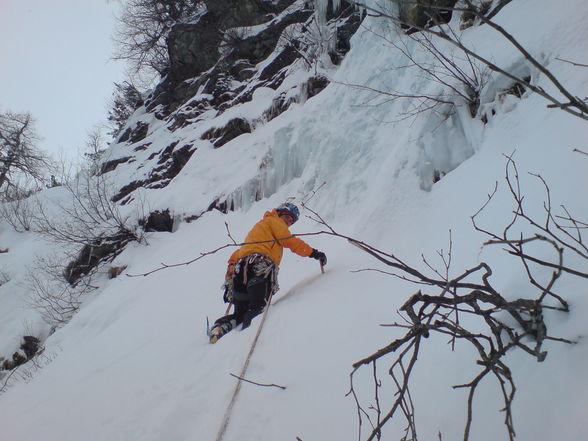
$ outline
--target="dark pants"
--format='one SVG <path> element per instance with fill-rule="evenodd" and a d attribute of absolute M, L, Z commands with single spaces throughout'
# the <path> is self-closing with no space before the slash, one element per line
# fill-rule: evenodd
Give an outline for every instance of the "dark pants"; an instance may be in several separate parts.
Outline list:
<path fill-rule="evenodd" d="M 253 268 L 248 268 L 246 275 L 243 271 L 235 275 L 233 297 L 234 313 L 220 318 L 214 323 L 227 323 L 234 319 L 237 325 L 242 324 L 242 329 L 248 328 L 253 318 L 263 312 L 265 306 L 270 296 L 271 290 L 271 279 L 256 276 L 253 272 Z"/>

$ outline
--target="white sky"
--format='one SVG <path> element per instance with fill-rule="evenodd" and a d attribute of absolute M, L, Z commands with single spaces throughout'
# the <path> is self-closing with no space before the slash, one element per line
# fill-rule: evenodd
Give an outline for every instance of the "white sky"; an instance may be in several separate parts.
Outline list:
<path fill-rule="evenodd" d="M 113 91 L 113 82 L 123 80 L 123 63 L 110 60 L 113 46 L 112 39 L 115 12 L 118 7 L 117 3 L 104 0 L 0 0 L 0 111 L 30 111 L 37 120 L 37 132 L 43 138 L 38 146 L 55 157 L 64 154 L 66 158 L 73 159 L 84 150 L 88 131 L 96 125 L 105 121 L 108 109 L 107 103 Z"/>

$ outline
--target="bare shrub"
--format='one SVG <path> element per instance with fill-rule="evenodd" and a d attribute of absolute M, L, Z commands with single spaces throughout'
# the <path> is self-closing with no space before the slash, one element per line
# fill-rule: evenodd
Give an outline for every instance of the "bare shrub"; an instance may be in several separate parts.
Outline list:
<path fill-rule="evenodd" d="M 60 245 L 61 256 L 37 260 L 34 270 L 29 271 L 27 284 L 32 293 L 30 304 L 40 312 L 44 320 L 53 326 L 59 326 L 68 322 L 79 308 L 84 296 L 96 288 L 92 281 L 104 264 L 113 260 L 129 242 L 142 240 L 143 232 L 138 226 L 138 212 L 132 215 L 123 215 L 120 208 L 112 199 L 112 185 L 107 179 L 107 175 L 95 174 L 95 161 L 90 161 L 87 167 L 79 171 L 73 176 L 64 176 L 62 185 L 53 198 L 35 199 L 35 205 L 31 215 L 31 231 L 38 233 Z"/>
<path fill-rule="evenodd" d="M 35 208 L 35 204 L 32 197 L 19 197 L 0 204 L 0 218 L 7 222 L 16 232 L 20 232 L 31 231 L 33 218 L 33 213 Z"/>
<path fill-rule="evenodd" d="M 63 266 L 64 255 L 37 259 L 33 267 L 28 270 L 25 284 L 31 294 L 28 300 L 29 305 L 39 312 L 44 321 L 53 327 L 57 328 L 67 323 L 80 307 L 83 296 L 94 289 L 87 278 L 84 284 L 72 286 L 67 282 Z"/>
<path fill-rule="evenodd" d="M 16 113 L 8 111 L 0 114 L 0 190 L 4 195 L 8 188 L 14 188 L 19 186 L 19 180 L 24 177 L 38 182 L 42 180 L 49 162 L 47 156 L 37 148 L 39 138 L 36 132 L 34 119 L 30 113 Z"/>
<path fill-rule="evenodd" d="M 121 213 L 120 208 L 112 199 L 112 186 L 105 175 L 92 176 L 92 170 L 83 169 L 75 177 L 64 179 L 63 187 L 67 195 L 66 200 L 56 200 L 51 207 L 37 200 L 36 212 L 33 222 L 33 229 L 59 243 L 85 245 L 91 244 L 99 237 L 114 235 L 120 232 L 124 232 L 140 241 L 139 233 L 135 234 L 135 226 L 129 216 L 125 216 Z"/>
<path fill-rule="evenodd" d="M 364 243 L 351 239 L 352 243 L 393 269 L 388 274 L 425 287 L 436 288 L 440 292 L 428 294 L 422 289 L 408 299 L 398 311 L 404 320 L 387 325 L 407 330 L 404 335 L 354 364 L 350 377 L 351 385 L 349 394 L 354 397 L 358 409 L 359 429 L 358 439 L 362 439 L 362 425 L 365 419 L 372 425 L 366 440 L 381 439 L 383 427 L 396 415 L 402 415 L 406 422 L 404 439 L 418 440 L 414 398 L 409 391 L 413 370 L 426 339 L 434 335 L 445 336 L 453 349 L 458 342 L 469 343 L 478 355 L 476 363 L 481 369 L 470 381 L 452 387 L 468 389 L 467 408 L 463 440 L 469 440 L 474 410 L 473 404 L 478 385 L 488 377 L 494 377 L 504 404 L 504 422 L 508 437 L 512 441 L 515 437 L 515 427 L 512 409 L 516 387 L 507 355 L 514 350 L 523 351 L 542 363 L 547 354 L 542 345 L 548 340 L 571 344 L 571 340 L 549 334 L 544 312 L 550 310 L 569 312 L 569 305 L 564 296 L 554 290 L 556 283 L 563 274 L 588 280 L 588 272 L 584 269 L 588 256 L 588 248 L 581 233 L 588 227 L 588 223 L 573 216 L 568 208 L 562 206 L 562 214 L 557 214 L 553 211 L 549 187 L 541 176 L 535 175 L 545 188 L 544 219 L 540 220 L 527 213 L 516 164 L 511 157 L 507 157 L 505 181 L 515 206 L 512 217 L 501 232 L 496 232 L 480 227 L 479 219 L 495 196 L 496 188 L 479 211 L 472 216 L 473 227 L 491 238 L 484 245 L 502 245 L 509 254 L 517 257 L 529 283 L 529 296 L 511 300 L 494 286 L 491 280 L 493 275 L 490 265 L 484 262 L 466 270 L 456 277 L 449 277 L 452 258 L 452 243 L 450 239 L 449 253 L 439 252 L 443 267 L 438 269 L 424 259 L 427 268 L 433 275 L 428 275 L 391 254 Z M 366 365 L 372 368 L 375 385 L 374 404 L 367 406 L 360 401 L 354 382 L 355 373 Z M 383 408 L 378 397 L 380 386 L 378 363 L 383 363 L 395 386 L 395 399 L 388 409 Z M 528 250 L 531 243 L 543 244 L 553 251 L 553 259 L 539 257 L 538 249 Z M 564 262 L 564 252 L 575 254 L 584 263 L 574 267 Z M 534 232 L 521 234 L 529 224 Z M 551 275 L 546 279 L 540 275 L 551 269 Z"/>
<path fill-rule="evenodd" d="M 115 59 L 121 59 L 129 62 L 134 73 L 144 77 L 157 77 L 163 74 L 169 63 L 166 40 L 173 25 L 180 23 L 186 23 L 205 10 L 202 0 L 129 0 L 124 3 L 123 13 L 118 18 L 118 24 L 115 39 L 117 50 L 115 54 Z"/>
<path fill-rule="evenodd" d="M 430 83 L 439 85 L 435 90 L 422 90 L 412 91 L 400 90 L 384 87 L 377 88 L 359 84 L 339 83 L 353 88 L 376 93 L 375 97 L 370 100 L 370 105 L 375 106 L 398 100 L 407 100 L 411 103 L 408 110 L 398 115 L 397 120 L 408 119 L 425 112 L 435 111 L 446 118 L 453 113 L 456 106 L 467 106 L 472 117 L 476 116 L 480 103 L 480 94 L 487 82 L 489 69 L 472 57 L 459 51 L 450 50 L 442 45 L 442 41 L 433 39 L 426 33 L 410 34 L 404 39 L 399 39 L 370 30 L 374 34 L 392 48 L 400 52 L 406 59 L 406 65 L 390 67 L 390 71 L 402 71 L 408 69 L 416 69 L 416 75 L 422 75 Z M 449 30 L 457 41 L 461 41 L 461 37 Z M 419 50 L 409 47 L 410 42 Z"/>
<path fill-rule="evenodd" d="M 240 27 L 235 27 L 222 30 L 221 35 L 221 40 L 219 46 L 219 51 L 221 55 L 225 55 L 229 54 L 233 50 L 239 51 L 241 45 L 250 35 L 252 28 L 245 26 Z"/>

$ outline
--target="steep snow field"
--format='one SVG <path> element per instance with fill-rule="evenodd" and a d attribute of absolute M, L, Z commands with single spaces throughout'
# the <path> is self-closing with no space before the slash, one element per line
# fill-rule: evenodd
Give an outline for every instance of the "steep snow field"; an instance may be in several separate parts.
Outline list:
<path fill-rule="evenodd" d="M 479 220 L 484 227 L 500 232 L 508 222 L 514 206 L 504 182 L 506 155 L 514 154 L 529 211 L 541 216 L 545 196 L 542 184 L 527 172 L 540 173 L 549 184 L 554 207 L 564 204 L 580 219 L 587 220 L 588 157 L 571 150 L 587 148 L 588 123 L 547 106 L 544 99 L 527 91 L 521 98 L 496 96 L 508 83 L 491 73 L 480 104 L 496 110 L 486 124 L 471 118 L 465 106 L 445 121 L 432 111 L 405 120 L 398 116 L 407 110 L 405 100 L 388 101 L 352 84 L 390 90 L 436 93 L 440 84 L 401 68 L 407 60 L 377 35 L 387 30 L 387 24 L 368 17 L 352 41 L 352 49 L 338 69 L 330 68 L 331 85 L 319 95 L 218 149 L 202 145 L 168 188 L 142 191 L 143 201 L 151 210 L 169 208 L 177 214 L 204 212 L 217 196 L 230 196 L 239 209 L 228 214 L 208 211 L 192 223 L 181 223 L 175 233 L 149 233 L 148 244 L 132 244 L 112 264 L 128 266 L 126 273 L 136 276 L 166 264 L 182 263 L 231 242 L 225 224 L 238 242 L 264 213 L 290 196 L 302 200 L 318 189 L 308 203 L 337 231 L 370 243 L 426 271 L 420 255 L 439 265 L 437 250 L 448 250 L 451 230 L 453 276 L 485 260 L 494 270 L 493 282 L 510 299 L 535 295 L 519 263 L 498 248 L 482 248 L 486 237 L 473 230 L 470 219 L 498 182 L 498 193 Z M 145 277 L 100 278 L 99 289 L 89 297 L 74 318 L 47 339 L 41 365 L 27 381 L 15 381 L 0 398 L 0 439 L 11 441 L 215 441 L 237 380 L 229 374 L 239 374 L 261 320 L 242 332 L 233 332 L 211 346 L 205 334 L 206 316 L 213 320 L 225 312 L 220 286 L 231 249 L 224 249 L 191 264 L 162 270 Z M 353 270 L 388 268 L 342 239 L 322 234 L 303 238 L 330 258 L 324 275 L 315 261 L 286 253 L 280 270 L 280 285 L 247 372 L 248 380 L 285 386 L 286 390 L 243 383 L 223 440 L 229 441 L 355 440 L 358 436 L 357 408 L 348 395 L 351 365 L 402 335 L 401 329 L 379 325 L 399 321 L 397 309 L 420 287 L 379 272 Z M 588 296 L 586 280 L 564 277 L 556 286 L 570 303 L 571 313 L 545 312 L 549 334 L 578 341 L 575 345 L 547 341 L 548 358 L 541 364 L 526 353 L 512 353 L 508 358 L 518 388 L 513 407 L 518 441 L 588 441 L 588 352 L 586 347 Z M 588 94 L 588 70 L 555 58 L 585 63 L 588 50 L 588 8 L 584 1 L 515 0 L 495 18 L 579 97 Z M 469 382 L 479 371 L 476 355 L 463 343 L 452 349 L 443 338 L 426 339 L 411 382 L 420 440 L 462 440 L 467 394 L 450 386 Z M 8 354 L 25 330 L 41 336 L 50 332 L 25 304 L 24 272 L 36 253 L 48 253 L 52 246 L 26 234 L 15 234 L 4 223 L 0 227 L 0 248 L 11 248 L 0 260 L 11 281 L 0 287 L 0 331 L 2 352 Z M 471 441 L 507 440 L 501 398 L 495 379 L 487 378 L 480 386 L 475 399 Z M 552 90 L 546 79 L 527 66 L 515 51 L 489 28 L 465 30 L 464 39 L 502 66 L 528 71 L 537 86 Z M 171 135 L 164 127 L 153 130 L 148 139 L 165 147 L 172 139 L 193 140 L 205 129 L 188 127 Z M 374 401 L 371 366 L 357 373 L 355 388 L 366 406 Z M 382 408 L 395 400 L 385 360 L 380 362 Z M 232 111 L 246 114 L 267 106 L 267 91 L 258 90 L 254 101 Z M 402 439 L 404 422 L 399 418 L 385 426 L 382 440 Z M 325 228 L 305 216 L 291 229 L 296 233 L 313 233 Z M 128 183 L 129 175 L 116 171 L 117 184 Z M 114 145 L 112 156 L 124 156 L 124 145 Z M 447 174 L 433 185 L 433 169 Z M 537 248 L 539 255 L 553 259 L 550 249 Z M 569 267 L 586 265 L 570 255 Z M 363 419 L 362 440 L 367 436 L 369 423 Z M 252 196 L 260 190 L 265 197 L 257 203 Z M 539 276 L 547 280 L 551 271 L 543 270 Z"/>

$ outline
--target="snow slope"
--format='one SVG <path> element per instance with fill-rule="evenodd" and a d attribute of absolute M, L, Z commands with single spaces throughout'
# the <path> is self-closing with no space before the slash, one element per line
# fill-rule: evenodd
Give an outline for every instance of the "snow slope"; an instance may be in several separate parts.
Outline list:
<path fill-rule="evenodd" d="M 496 109 L 486 125 L 462 109 L 444 122 L 432 112 L 404 120 L 394 117 L 407 110 L 401 99 L 373 106 L 373 92 L 345 84 L 435 92 L 439 85 L 405 70 L 389 69 L 407 60 L 376 35 L 388 25 L 369 17 L 352 40 L 352 48 L 341 66 L 327 71 L 334 81 L 325 91 L 219 149 L 202 144 L 179 175 L 164 189 L 142 191 L 143 201 L 152 209 L 171 208 L 175 214 L 205 213 L 194 222 L 180 224 L 174 233 L 149 233 L 148 244 L 131 244 L 112 264 L 128 265 L 127 274 L 138 275 L 165 265 L 184 262 L 231 242 L 224 222 L 238 241 L 265 212 L 292 195 L 299 200 L 317 191 L 308 204 L 338 231 L 376 245 L 422 268 L 421 254 L 436 263 L 436 250 L 448 249 L 450 229 L 454 276 L 484 260 L 493 266 L 495 284 L 511 299 L 534 294 L 517 262 L 497 248 L 480 248 L 486 238 L 473 230 L 470 219 L 499 181 L 499 192 L 479 221 L 486 227 L 499 231 L 508 221 L 513 206 L 504 183 L 505 155 L 514 152 L 530 211 L 542 213 L 543 186 L 526 172 L 540 173 L 550 184 L 552 200 L 571 208 L 578 219 L 588 219 L 586 198 L 588 158 L 571 150 L 586 147 L 587 123 L 546 106 L 544 99 L 528 92 L 520 99 L 496 98 L 502 79 L 490 74 L 482 105 Z M 13 441 L 53 440 L 58 441 L 162 441 L 215 440 L 237 381 L 229 373 L 239 374 L 261 320 L 242 332 L 233 332 L 215 345 L 207 344 L 205 321 L 224 314 L 220 286 L 231 249 L 224 249 L 191 264 L 158 271 L 150 275 L 98 280 L 100 287 L 68 324 L 47 338 L 40 369 L 31 369 L 31 378 L 15 382 L 0 397 L 0 438 Z M 280 272 L 280 290 L 272 305 L 246 375 L 251 380 L 285 386 L 286 390 L 243 384 L 223 440 L 345 440 L 358 438 L 357 409 L 348 393 L 351 364 L 401 336 L 401 329 L 378 326 L 400 320 L 396 311 L 419 287 L 382 273 L 353 270 L 386 267 L 343 240 L 327 235 L 312 235 L 305 238 L 312 246 L 328 253 L 327 273 L 321 274 L 316 261 L 286 253 Z M 512 353 L 509 358 L 517 386 L 514 414 L 518 440 L 587 440 L 588 381 L 586 281 L 566 277 L 558 285 L 572 306 L 570 314 L 546 312 L 549 334 L 579 341 L 574 346 L 548 341 L 546 362 L 539 363 L 527 354 Z M 588 47 L 588 7 L 580 0 L 564 2 L 519 0 L 506 7 L 496 19 L 581 97 L 588 89 L 587 71 L 556 58 L 584 62 Z M 475 354 L 463 344 L 453 352 L 443 339 L 431 338 L 421 352 L 411 385 L 420 439 L 462 440 L 467 394 L 450 386 L 470 381 L 478 371 Z M 26 235 L 15 235 L 3 224 L 0 239 L 12 252 L 0 255 L 3 270 L 13 273 L 11 282 L 0 287 L 2 311 L 1 334 L 11 332 L 26 320 L 36 329 L 44 326 L 19 302 L 24 290 L 10 292 L 34 254 L 49 247 Z M 498 389 L 488 378 L 476 394 L 472 441 L 507 439 Z M 463 37 L 506 67 L 525 64 L 510 47 L 486 28 L 467 30 Z M 155 128 L 148 139 L 164 147 L 172 139 L 193 140 L 204 128 L 190 126 L 172 134 L 163 127 Z M 365 404 L 374 401 L 371 367 L 358 374 L 355 386 Z M 238 210 L 225 214 L 205 210 L 220 195 L 234 200 Z M 391 382 L 382 364 L 380 401 L 384 407 L 393 401 Z M 399 418 L 385 427 L 382 440 L 402 439 L 403 425 Z M 231 111 L 247 113 L 268 104 L 262 89 L 251 102 Z M 295 233 L 313 233 L 325 228 L 305 217 L 292 228 Z M 431 181 L 434 168 L 448 173 L 437 183 Z M 535 84 L 548 89 L 547 79 L 534 75 Z M 119 171 L 113 179 L 128 183 L 129 175 Z M 125 146 L 113 146 L 113 155 L 121 154 Z M 367 436 L 369 424 L 364 420 L 362 439 Z M 264 198 L 256 203 L 253 196 L 261 190 Z M 586 265 L 570 257 L 570 265 Z"/>

